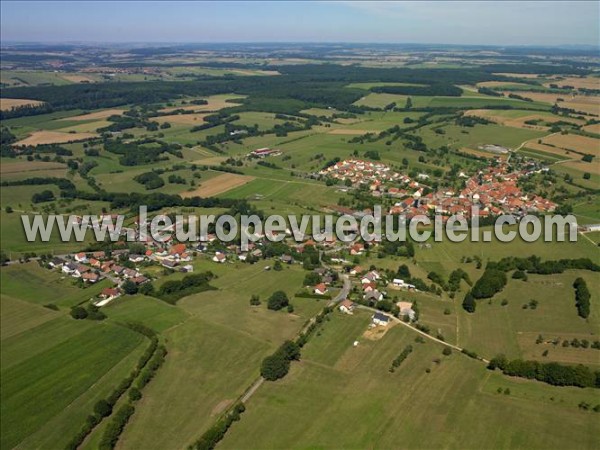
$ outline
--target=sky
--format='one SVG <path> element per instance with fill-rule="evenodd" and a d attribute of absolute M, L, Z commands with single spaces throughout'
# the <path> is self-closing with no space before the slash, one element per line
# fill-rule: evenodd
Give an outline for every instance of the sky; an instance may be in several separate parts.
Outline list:
<path fill-rule="evenodd" d="M 358 42 L 498 45 L 599 45 L 600 1 L 551 1 L 514 2 L 510 1 L 434 1 L 403 2 L 335 1 L 313 2 L 277 1 L 258 2 L 216 1 L 203 2 L 119 1 L 23 1 L 1 0 L 0 37 L 2 41 L 61 42 L 187 42 L 200 43 L 223 42 Z"/>

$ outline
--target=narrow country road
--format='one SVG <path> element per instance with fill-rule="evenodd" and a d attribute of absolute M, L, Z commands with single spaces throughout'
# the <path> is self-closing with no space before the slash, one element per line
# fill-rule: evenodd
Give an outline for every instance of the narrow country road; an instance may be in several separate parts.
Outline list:
<path fill-rule="evenodd" d="M 453 349 L 462 352 L 463 348 L 453 344 L 451 344 L 442 340 L 432 336 L 424 332 L 394 316 L 373 308 L 358 304 L 357 305 L 358 308 L 368 310 L 374 312 L 378 312 L 385 315 L 389 318 L 394 321 L 431 340 Z M 477 357 L 477 359 L 488 364 L 490 361 L 481 357 Z"/>

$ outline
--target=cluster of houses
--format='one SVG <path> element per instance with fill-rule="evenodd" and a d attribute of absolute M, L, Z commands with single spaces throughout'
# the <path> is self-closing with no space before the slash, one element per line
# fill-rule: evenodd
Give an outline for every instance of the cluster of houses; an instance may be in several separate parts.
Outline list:
<path fill-rule="evenodd" d="M 389 210 L 389 214 L 404 214 L 409 219 L 418 215 L 429 215 L 433 211 L 438 211 L 446 220 L 451 214 L 471 218 L 475 210 L 480 217 L 496 216 L 502 214 L 513 214 L 517 216 L 532 212 L 539 213 L 552 212 L 557 206 L 554 202 L 534 194 L 524 194 L 517 184 L 520 178 L 530 175 L 530 171 L 525 170 L 510 172 L 507 163 L 501 163 L 497 166 L 489 167 L 470 178 L 462 173 L 458 176 L 466 177 L 465 187 L 458 192 L 446 189 L 424 195 L 423 189 L 419 188 L 408 198 L 392 206 Z"/>
<path fill-rule="evenodd" d="M 66 258 L 55 257 L 49 263 L 51 268 L 60 269 L 62 273 L 81 279 L 85 282 L 92 284 L 97 282 L 104 278 L 108 278 L 117 283 L 129 280 L 138 285 L 140 285 L 150 280 L 137 269 L 124 266 L 122 262 L 124 260 L 134 263 L 138 263 L 145 260 L 145 256 L 130 254 L 128 249 L 118 249 L 111 252 L 110 257 L 103 251 L 97 251 L 88 253 L 82 252 L 70 256 Z"/>
<path fill-rule="evenodd" d="M 336 163 L 320 171 L 319 175 L 325 176 L 343 181 L 349 180 L 353 186 L 368 185 L 371 192 L 383 192 L 385 183 L 405 184 L 412 188 L 419 186 L 417 182 L 413 181 L 407 176 L 394 171 L 387 165 L 379 162 L 374 162 L 355 159 L 348 159 Z"/>

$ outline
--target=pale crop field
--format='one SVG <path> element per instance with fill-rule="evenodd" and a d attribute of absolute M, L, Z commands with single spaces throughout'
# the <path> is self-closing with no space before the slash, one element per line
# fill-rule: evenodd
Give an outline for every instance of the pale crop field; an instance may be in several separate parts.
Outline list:
<path fill-rule="evenodd" d="M 43 104 L 43 102 L 35 100 L 24 99 L 20 99 L 0 98 L 0 111 L 7 111 L 12 109 L 16 107 L 25 106 L 37 106 Z"/>
<path fill-rule="evenodd" d="M 79 133 L 67 133 L 56 131 L 35 131 L 26 138 L 19 141 L 14 145 L 21 146 L 35 146 L 45 144 L 58 144 L 81 141 L 92 139 L 98 136 L 96 133 L 87 133 L 83 132 Z"/>

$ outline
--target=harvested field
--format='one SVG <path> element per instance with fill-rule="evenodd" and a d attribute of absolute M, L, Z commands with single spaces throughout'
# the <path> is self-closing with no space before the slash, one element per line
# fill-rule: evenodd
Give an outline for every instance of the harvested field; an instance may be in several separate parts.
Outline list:
<path fill-rule="evenodd" d="M 500 115 L 497 111 L 481 109 L 465 111 L 465 116 L 475 116 L 484 118 L 498 124 L 518 128 L 530 129 L 542 131 L 547 131 L 549 127 L 541 125 L 531 125 L 524 123 L 533 120 L 540 120 L 548 122 L 559 121 L 569 122 L 576 124 L 580 124 L 585 123 L 581 120 L 561 117 L 551 117 L 547 115 L 539 114 L 532 114 L 519 117 L 511 117 Z"/>
<path fill-rule="evenodd" d="M 352 129 L 335 129 L 331 131 L 327 134 L 338 135 L 361 135 L 369 133 L 377 133 L 379 132 L 374 130 Z"/>
<path fill-rule="evenodd" d="M 74 83 L 81 83 L 83 82 L 92 83 L 96 81 L 88 76 L 83 75 L 79 74 L 65 74 L 60 76 L 67 81 L 70 81 Z"/>
<path fill-rule="evenodd" d="M 96 133 L 68 133 L 53 131 L 36 131 L 26 138 L 14 144 L 18 146 L 24 146 L 28 145 L 35 146 L 43 144 L 55 144 L 73 142 L 86 140 L 94 138 L 98 136 Z"/>
<path fill-rule="evenodd" d="M 569 94 L 563 94 L 545 93 L 525 91 L 520 91 L 519 95 L 533 100 L 552 104 L 557 103 L 560 107 L 572 109 L 586 113 L 588 113 L 600 115 L 600 96 L 580 96 Z M 507 90 L 502 92 L 506 95 L 511 94 Z M 563 101 L 556 101 L 561 98 Z"/>
<path fill-rule="evenodd" d="M 171 112 L 177 110 L 195 111 L 200 112 L 207 111 L 217 111 L 224 108 L 231 107 L 239 106 L 239 103 L 235 103 L 227 102 L 228 99 L 235 98 L 240 98 L 245 96 L 221 95 L 216 96 L 207 97 L 208 104 L 204 105 L 184 105 L 172 107 L 165 108 L 160 110 L 160 112 Z"/>
<path fill-rule="evenodd" d="M 109 110 L 104 110 L 76 116 L 66 118 L 61 120 L 75 121 L 98 120 L 107 118 L 114 115 L 121 115 L 126 111 L 121 109 L 107 109 Z"/>
<path fill-rule="evenodd" d="M 476 87 L 483 87 L 492 88 L 502 86 L 509 86 L 507 85 L 514 86 L 527 86 L 527 84 L 523 83 L 514 82 L 508 81 L 486 81 L 488 82 L 483 82 L 477 83 Z"/>
<path fill-rule="evenodd" d="M 542 140 L 543 144 L 548 144 L 568 150 L 574 150 L 579 152 L 588 153 L 599 155 L 600 153 L 600 140 L 594 138 L 572 134 L 563 135 L 561 134 L 554 134 Z"/>
<path fill-rule="evenodd" d="M 589 125 L 585 126 L 582 128 L 583 130 L 591 133 L 600 134 L 600 124 L 591 124 L 593 125 Z"/>
<path fill-rule="evenodd" d="M 538 74 L 530 74 L 510 73 L 494 73 L 494 75 L 504 76 L 508 77 L 519 78 L 530 79 L 534 79 L 538 78 Z"/>
<path fill-rule="evenodd" d="M 174 124 L 193 125 L 199 125 L 204 123 L 204 118 L 209 114 L 176 114 L 158 117 L 152 119 L 160 123 L 164 123 L 166 122 Z"/>
<path fill-rule="evenodd" d="M 5 111 L 9 110 L 16 107 L 28 105 L 34 106 L 41 105 L 43 102 L 35 100 L 24 99 L 20 99 L 0 98 L 0 110 Z"/>
<path fill-rule="evenodd" d="M 560 87 L 567 86 L 571 86 L 575 88 L 593 89 L 600 90 L 600 77 L 586 77 L 582 78 L 576 77 L 569 77 L 564 79 L 560 80 L 553 81 L 552 84 L 556 84 Z"/>
<path fill-rule="evenodd" d="M 225 173 L 209 180 L 193 191 L 187 191 L 180 194 L 183 197 L 192 197 L 196 196 L 205 197 L 211 197 L 228 191 L 232 189 L 243 185 L 253 180 L 255 178 L 251 176 Z"/>

